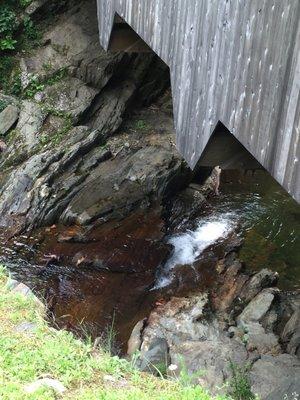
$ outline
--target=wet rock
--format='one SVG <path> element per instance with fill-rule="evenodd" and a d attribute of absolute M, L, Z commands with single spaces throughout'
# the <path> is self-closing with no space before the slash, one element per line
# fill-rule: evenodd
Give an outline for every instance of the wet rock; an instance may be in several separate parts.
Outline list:
<path fill-rule="evenodd" d="M 58 238 L 57 236 L 57 241 L 61 243 L 83 243 L 87 242 L 87 230 L 84 230 L 77 226 L 73 227 L 72 227 L 64 229 L 63 232 L 59 233 Z"/>
<path fill-rule="evenodd" d="M 195 186 L 193 183 L 193 187 L 198 189 L 202 193 L 207 196 L 208 194 L 212 194 L 219 195 L 219 189 L 220 181 L 221 169 L 218 165 L 212 169 L 212 170 L 208 177 L 203 184 L 204 185 L 199 185 Z"/>
<path fill-rule="evenodd" d="M 194 188 L 190 186 L 182 191 L 168 202 L 166 203 L 165 210 L 169 227 L 174 231 L 179 225 L 182 229 L 182 221 L 187 220 L 189 223 L 193 218 L 193 216 L 199 215 L 199 210 L 201 210 L 206 203 L 205 196 L 199 191 L 194 189 Z M 191 179 L 191 177 L 187 176 L 187 180 Z"/>
<path fill-rule="evenodd" d="M 222 277 L 223 279 L 221 286 L 217 290 L 213 297 L 213 304 L 215 309 L 219 312 L 223 313 L 227 311 L 235 304 L 236 300 L 240 298 L 240 295 L 243 288 L 249 277 L 242 273 L 242 266 L 241 262 L 237 259 L 235 253 L 230 253 L 225 259 L 220 261 L 217 266 L 219 273 L 223 273 Z"/>
<path fill-rule="evenodd" d="M 0 114 L 0 135 L 5 135 L 14 125 L 17 122 L 19 114 L 19 110 L 16 106 L 12 105 L 8 105 Z"/>
<path fill-rule="evenodd" d="M 269 310 L 273 301 L 275 297 L 275 289 L 265 289 L 257 295 L 246 307 L 243 311 L 238 317 L 237 320 L 239 325 L 245 328 L 249 327 L 253 323 L 261 322 L 262 320 Z"/>
<path fill-rule="evenodd" d="M 243 290 L 241 294 L 241 298 L 247 303 L 251 300 L 264 288 L 275 286 L 278 280 L 278 273 L 264 268 L 249 279 L 247 283 L 243 288 Z"/>
<path fill-rule="evenodd" d="M 288 399 L 293 399 L 292 395 L 294 392 L 299 393 L 300 360 L 288 354 L 282 354 L 277 356 L 263 355 L 260 360 L 256 361 L 253 366 L 250 373 L 251 386 L 253 393 L 258 394 L 262 400 L 268 399 L 269 400 L 282 400 L 281 393 L 287 396 Z"/>

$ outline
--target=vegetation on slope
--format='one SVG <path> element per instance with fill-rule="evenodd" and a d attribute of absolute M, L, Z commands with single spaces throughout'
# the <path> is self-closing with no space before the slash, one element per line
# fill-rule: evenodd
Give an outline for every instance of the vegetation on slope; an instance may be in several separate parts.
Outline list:
<path fill-rule="evenodd" d="M 36 45 L 41 37 L 36 25 L 29 15 L 24 13 L 25 8 L 33 1 L 31 0 L 3 0 L 0 5 L 0 89 L 8 94 L 19 95 L 21 92 L 21 84 L 19 68 L 14 56 L 21 51 L 28 50 Z"/>
<path fill-rule="evenodd" d="M 211 396 L 199 386 L 186 385 L 187 381 L 186 376 L 176 380 L 168 380 L 137 371 L 132 363 L 111 355 L 100 349 L 94 349 L 90 340 L 85 342 L 76 338 L 68 331 L 52 329 L 45 320 L 43 309 L 39 306 L 34 298 L 10 290 L 4 268 L 1 267 L 0 274 L 0 399 L 5 400 L 47 400 L 61 398 L 65 399 L 96 400 L 133 400 L 137 399 L 170 400 L 178 399 L 191 400 L 212 400 Z M 26 388 L 39 378 L 50 378 L 58 380 L 66 389 L 63 394 L 59 395 L 49 387 L 42 387 L 33 393 L 26 393 Z M 30 329 L 21 329 L 25 322 L 29 323 Z M 225 400 L 225 397 L 217 397 L 216 400 Z"/>

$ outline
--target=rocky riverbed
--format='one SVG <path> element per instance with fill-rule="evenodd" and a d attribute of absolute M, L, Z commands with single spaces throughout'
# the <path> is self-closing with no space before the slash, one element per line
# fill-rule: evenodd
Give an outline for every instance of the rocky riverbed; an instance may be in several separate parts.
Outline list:
<path fill-rule="evenodd" d="M 173 297 L 168 301 L 163 301 L 152 311 L 148 317 L 136 325 L 129 341 L 128 352 L 131 356 L 137 350 L 139 355 L 138 364 L 142 370 L 157 372 L 157 367 L 166 364 L 170 375 L 180 375 L 180 371 L 185 368 L 191 376 L 195 376 L 194 380 L 207 387 L 215 393 L 226 392 L 226 382 L 232 378 L 232 366 L 242 369 L 249 378 L 252 392 L 263 399 L 283 399 L 285 395 L 290 396 L 294 393 L 299 393 L 300 359 L 300 292 L 282 292 L 275 286 L 279 275 L 265 268 L 254 275 L 247 272 L 239 260 L 236 252 L 233 250 L 215 264 L 216 273 L 214 284 L 209 288 L 195 292 L 183 297 Z"/>

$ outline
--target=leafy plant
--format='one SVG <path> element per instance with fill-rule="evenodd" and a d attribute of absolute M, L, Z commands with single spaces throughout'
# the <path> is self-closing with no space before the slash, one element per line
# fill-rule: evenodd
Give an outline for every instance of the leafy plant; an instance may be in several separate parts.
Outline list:
<path fill-rule="evenodd" d="M 24 29 L 24 33 L 27 38 L 33 40 L 38 40 L 40 37 L 40 33 L 34 23 L 29 16 L 25 16 L 23 20 Z"/>
<path fill-rule="evenodd" d="M 17 26 L 17 17 L 15 12 L 8 7 L 3 7 L 1 8 L 0 9 L 0 32 L 1 36 L 11 36 L 14 31 L 16 30 Z"/>
<path fill-rule="evenodd" d="M 31 4 L 32 2 L 32 0 L 19 0 L 20 4 L 21 7 L 24 8 Z"/>
<path fill-rule="evenodd" d="M 255 395 L 251 392 L 251 387 L 248 376 L 248 372 L 249 368 L 246 366 L 239 366 L 234 363 L 230 360 L 230 367 L 232 374 L 232 378 L 229 382 L 229 395 L 235 400 L 254 400 L 256 399 Z"/>
<path fill-rule="evenodd" d="M 146 122 L 142 120 L 138 120 L 136 123 L 136 126 L 135 126 L 137 130 L 144 130 L 148 128 L 148 124 Z"/>
<path fill-rule="evenodd" d="M 17 41 L 12 38 L 11 36 L 7 36 L 6 38 L 0 40 L 0 50 L 14 50 L 16 45 Z"/>
<path fill-rule="evenodd" d="M 35 76 L 33 76 L 30 80 L 30 82 L 26 89 L 24 91 L 24 97 L 27 98 L 33 98 L 35 95 L 37 93 L 44 90 L 45 86 L 44 84 L 40 82 L 38 78 Z"/>

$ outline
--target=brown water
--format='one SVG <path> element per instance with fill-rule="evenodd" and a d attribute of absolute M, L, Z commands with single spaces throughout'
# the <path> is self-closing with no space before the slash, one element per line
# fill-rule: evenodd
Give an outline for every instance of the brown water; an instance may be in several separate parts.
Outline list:
<path fill-rule="evenodd" d="M 199 217 L 191 222 L 191 232 L 186 227 L 176 231 L 176 236 L 166 235 L 160 207 L 156 206 L 149 210 L 138 210 L 123 220 L 111 222 L 85 231 L 78 227 L 67 228 L 56 226 L 39 230 L 29 237 L 24 236 L 6 241 L 3 235 L 0 261 L 7 266 L 17 278 L 30 286 L 46 299 L 58 325 L 80 333 L 84 331 L 96 337 L 114 322 L 120 345 L 124 350 L 130 333 L 135 323 L 149 314 L 155 303 L 166 301 L 172 294 L 181 295 L 215 284 L 214 266 L 239 236 L 245 239 L 240 255 L 247 267 L 256 270 L 266 267 L 277 270 L 280 274 L 280 287 L 291 289 L 300 289 L 300 208 L 266 173 L 256 172 L 255 176 L 223 173 L 220 197 L 210 199 L 210 205 L 203 210 L 199 210 Z M 176 257 L 182 261 L 183 254 L 190 265 L 176 265 Z M 165 276 L 168 280 L 167 284 L 158 285 Z"/>

